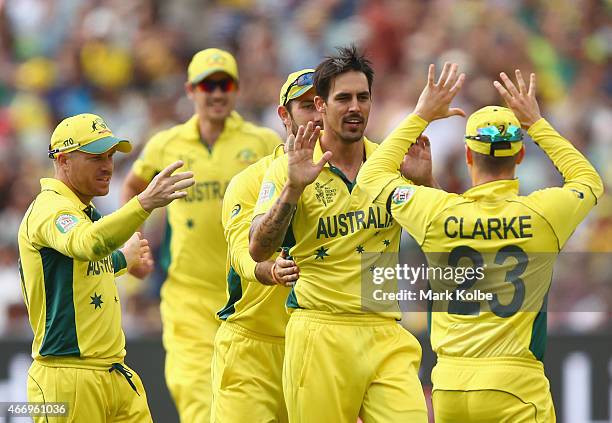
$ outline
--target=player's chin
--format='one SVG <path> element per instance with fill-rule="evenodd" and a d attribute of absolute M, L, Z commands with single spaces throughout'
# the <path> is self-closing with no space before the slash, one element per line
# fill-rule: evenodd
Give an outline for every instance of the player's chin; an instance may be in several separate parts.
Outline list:
<path fill-rule="evenodd" d="M 101 181 L 97 181 L 96 185 L 95 186 L 92 191 L 93 191 L 93 196 L 104 196 L 108 194 L 110 189 L 110 182 Z"/>
<path fill-rule="evenodd" d="M 343 135 L 343 139 L 348 142 L 355 142 L 360 141 L 363 137 L 364 131 L 362 130 L 350 130 L 348 131 L 344 131 L 342 135 Z"/>
<path fill-rule="evenodd" d="M 209 111 L 208 116 L 210 120 L 215 121 L 223 122 L 224 121 L 228 118 L 232 110 L 228 109 L 214 109 Z"/>

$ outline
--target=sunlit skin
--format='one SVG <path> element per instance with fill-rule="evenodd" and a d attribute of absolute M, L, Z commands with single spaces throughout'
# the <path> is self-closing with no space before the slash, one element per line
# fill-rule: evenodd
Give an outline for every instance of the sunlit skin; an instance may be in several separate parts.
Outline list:
<path fill-rule="evenodd" d="M 350 71 L 339 75 L 333 79 L 327 101 L 319 96 L 315 97 L 316 109 L 322 113 L 325 126 L 326 133 L 333 133 L 334 137 L 344 143 L 353 143 L 359 141 L 363 138 L 371 107 L 371 97 L 366 76 L 363 72 Z"/>
<path fill-rule="evenodd" d="M 55 177 L 60 180 L 70 188 L 77 196 L 83 204 L 89 204 L 93 197 L 103 196 L 107 195 L 114 168 L 113 157 L 116 151 L 116 146 L 104 153 L 100 154 L 90 154 L 76 150 L 69 153 L 60 154 L 56 161 L 56 166 Z"/>
<path fill-rule="evenodd" d="M 296 134 L 300 125 L 305 126 L 309 121 L 313 122 L 315 126 L 323 127 L 322 117 L 320 112 L 316 108 L 314 104 L 315 92 L 314 88 L 312 88 L 297 98 L 293 99 L 285 106 L 278 106 L 278 114 L 282 121 L 287 131 L 287 134 Z"/>
<path fill-rule="evenodd" d="M 225 120 L 234 109 L 238 92 L 238 84 L 234 81 L 233 89 L 227 92 L 223 92 L 220 87 L 216 87 L 214 91 L 209 93 L 204 91 L 201 87 L 186 82 L 185 87 L 188 96 L 194 103 L 195 111 L 198 115 L 201 121 L 208 121 L 215 125 L 223 125 Z M 232 77 L 223 72 L 216 72 L 207 77 L 206 80 L 218 81 Z"/>

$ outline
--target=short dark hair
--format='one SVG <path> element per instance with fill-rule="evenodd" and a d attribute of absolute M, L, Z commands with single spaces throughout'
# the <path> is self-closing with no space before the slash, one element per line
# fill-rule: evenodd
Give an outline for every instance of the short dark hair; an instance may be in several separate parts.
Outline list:
<path fill-rule="evenodd" d="M 367 78 L 370 94 L 374 76 L 374 72 L 371 66 L 371 63 L 365 56 L 355 45 L 351 44 L 350 46 L 344 47 L 336 47 L 337 55 L 328 56 L 317 66 L 314 77 L 314 86 L 317 94 L 327 101 L 333 79 L 339 75 L 351 71 L 363 72 Z"/>
<path fill-rule="evenodd" d="M 497 175 L 504 172 L 513 170 L 516 165 L 516 160 L 519 153 L 511 156 L 499 157 L 484 154 L 471 150 L 474 164 L 476 167 L 485 173 L 491 175 Z"/>

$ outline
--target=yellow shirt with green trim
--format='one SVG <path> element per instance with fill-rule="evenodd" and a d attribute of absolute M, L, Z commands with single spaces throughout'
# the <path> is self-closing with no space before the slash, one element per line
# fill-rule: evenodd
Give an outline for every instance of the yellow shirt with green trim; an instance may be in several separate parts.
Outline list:
<path fill-rule="evenodd" d="M 135 162 L 132 169 L 133 173 L 145 181 L 149 181 L 168 165 L 180 159 L 185 163 L 179 171 L 193 171 L 196 184 L 187 190 L 187 196 L 170 204 L 167 208 L 168 225 L 166 229 L 165 250 L 161 263 L 168 272 L 168 277 L 199 288 L 206 289 L 211 300 L 220 308 L 224 302 L 224 293 L 220 285 L 225 279 L 224 273 L 227 250 L 221 219 L 222 200 L 230 179 L 239 172 L 272 152 L 281 141 L 277 133 L 272 130 L 256 126 L 243 120 L 238 113 L 232 112 L 225 122 L 225 128 L 211 149 L 200 139 L 197 115 L 186 122 L 155 135 L 146 145 L 141 155 Z"/>
<path fill-rule="evenodd" d="M 34 336 L 32 347 L 32 358 L 39 360 L 63 358 L 63 362 L 86 366 L 90 363 L 110 364 L 121 360 L 125 355 L 125 339 L 121 326 L 121 307 L 114 277 L 126 271 L 126 259 L 117 248 L 124 244 L 143 223 L 149 215 L 135 197 L 114 213 L 101 217 L 92 204 L 85 205 L 66 185 L 57 179 L 41 179 L 41 192 L 29 207 L 21 223 L 18 236 L 19 250 L 19 266 L 23 294 Z"/>
<path fill-rule="evenodd" d="M 383 206 L 372 204 L 366 193 L 359 185 L 349 181 L 339 169 L 327 163 L 315 181 L 306 187 L 299 200 L 290 227 L 296 243 L 290 250 L 291 255 L 300 269 L 300 277 L 287 298 L 287 306 L 290 310 L 297 308 L 338 313 L 374 313 L 399 320 L 401 316 L 396 302 L 386 306 L 370 308 L 368 303 L 362 300 L 362 280 L 372 279 L 370 273 L 382 254 L 387 257 L 396 257 L 399 248 L 400 228 Z M 288 177 L 288 159 L 286 155 L 274 161 L 265 175 L 253 216 L 264 214 L 276 203 Z M 367 161 L 378 145 L 364 138 L 364 154 Z M 312 158 L 315 163 L 322 157 L 322 150 L 318 141 Z"/>
<path fill-rule="evenodd" d="M 540 190 L 526 196 L 519 195 L 519 180 L 499 180 L 473 187 L 461 195 L 421 186 L 405 185 L 395 169 L 409 147 L 427 126 L 427 122 L 415 115 L 410 115 L 392 132 L 363 168 L 357 181 L 377 204 L 386 205 L 394 217 L 417 241 L 428 258 L 429 266 L 487 266 L 483 277 L 473 276 L 459 286 L 449 286 L 455 296 L 446 301 L 436 301 L 430 317 L 430 331 L 432 347 L 440 357 L 512 357 L 542 361 L 546 339 L 546 300 L 556 256 L 577 226 L 586 216 L 604 190 L 599 175 L 586 159 L 543 118 L 529 128 L 528 133 L 539 147 L 547 154 L 564 178 L 564 186 Z M 475 291 L 481 287 L 496 296 L 492 299 L 469 301 L 455 292 L 460 289 Z M 442 285 L 432 285 L 435 291 Z"/>
<path fill-rule="evenodd" d="M 290 291 L 287 287 L 262 285 L 255 277 L 255 263 L 249 253 L 249 233 L 252 216 L 264 175 L 274 159 L 284 154 L 283 145 L 279 145 L 271 155 L 265 157 L 236 175 L 230 182 L 223 203 L 222 221 L 228 246 L 227 272 L 228 294 L 228 301 L 225 307 L 218 312 L 219 319 L 235 323 L 249 330 L 269 336 L 284 337 L 288 315 L 285 308 L 285 302 Z M 291 247 L 285 242 L 284 247 Z"/>

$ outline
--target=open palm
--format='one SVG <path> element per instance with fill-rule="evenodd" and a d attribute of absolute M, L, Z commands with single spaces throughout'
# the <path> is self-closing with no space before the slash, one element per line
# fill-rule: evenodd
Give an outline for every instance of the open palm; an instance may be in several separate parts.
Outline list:
<path fill-rule="evenodd" d="M 300 126 L 296 135 L 290 135 L 287 141 L 288 167 L 288 180 L 291 185 L 302 189 L 313 182 L 321 172 L 325 164 L 332 156 L 332 152 L 325 152 L 318 163 L 313 163 L 313 156 L 315 146 L 320 134 L 320 127 L 315 127 L 310 121 L 306 127 Z"/>

